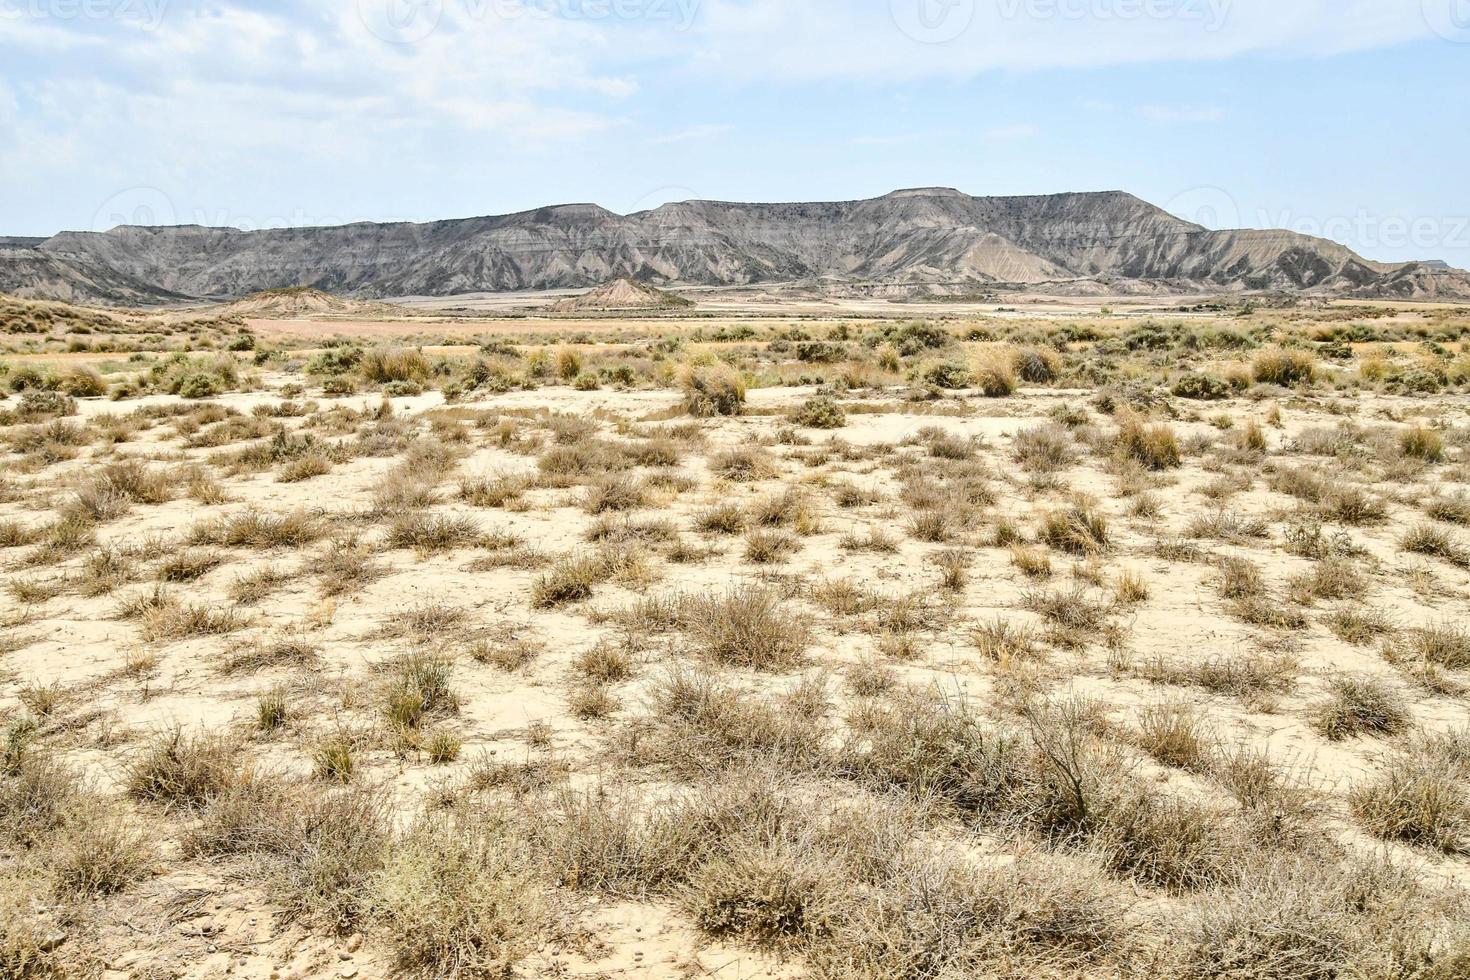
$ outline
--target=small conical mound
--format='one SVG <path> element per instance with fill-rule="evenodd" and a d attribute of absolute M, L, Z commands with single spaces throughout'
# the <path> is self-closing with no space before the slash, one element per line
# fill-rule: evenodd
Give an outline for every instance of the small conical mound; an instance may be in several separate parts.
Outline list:
<path fill-rule="evenodd" d="M 691 301 L 676 295 L 627 278 L 619 278 L 603 284 L 585 294 L 562 301 L 553 306 L 553 310 L 560 312 L 571 312 L 593 310 L 657 310 L 686 308 L 694 305 Z"/>

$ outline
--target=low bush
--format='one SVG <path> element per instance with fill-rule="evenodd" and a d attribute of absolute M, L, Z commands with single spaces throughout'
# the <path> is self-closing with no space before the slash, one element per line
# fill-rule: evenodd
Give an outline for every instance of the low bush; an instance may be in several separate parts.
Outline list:
<path fill-rule="evenodd" d="M 689 366 L 682 370 L 679 377 L 680 385 L 684 393 L 684 406 L 687 413 L 695 417 L 734 416 L 740 414 L 746 397 L 746 385 L 739 372 L 728 364 L 717 363 L 709 366 Z"/>

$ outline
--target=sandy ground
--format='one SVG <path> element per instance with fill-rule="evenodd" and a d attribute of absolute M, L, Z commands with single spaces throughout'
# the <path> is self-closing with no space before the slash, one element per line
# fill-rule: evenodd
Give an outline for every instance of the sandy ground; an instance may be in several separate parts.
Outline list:
<path fill-rule="evenodd" d="M 775 575 L 793 589 L 840 577 L 886 594 L 936 596 L 945 615 L 922 634 L 915 659 L 888 662 L 902 682 L 987 697 L 998 669 L 976 658 L 971 631 L 997 617 L 1032 623 L 1023 598 L 1040 585 L 1017 572 L 1006 549 L 985 546 L 978 531 L 941 545 L 911 538 L 896 465 L 921 459 L 936 430 L 972 443 L 998 494 L 986 522 L 1009 517 L 1026 529 L 1066 494 L 1029 483 L 1012 458 L 1016 433 L 1043 424 L 1055 409 L 1085 405 L 1089 392 L 1024 390 L 1014 400 L 954 402 L 951 416 L 904 404 L 900 391 L 860 392 L 847 400 L 887 409 L 852 413 L 836 432 L 804 431 L 805 446 L 775 443 L 786 410 L 807 400 L 812 388 L 752 391 L 748 417 L 708 421 L 678 470 L 691 481 L 688 490 L 658 494 L 634 516 L 672 520 L 682 537 L 717 549 L 705 562 L 676 566 L 655 557 L 647 580 L 603 585 L 587 604 L 537 611 L 529 601 L 538 570 L 472 568 L 479 548 L 424 554 L 389 547 L 380 520 L 358 524 L 383 574 L 357 592 L 323 601 L 313 580 L 316 551 L 220 549 L 220 565 L 171 591 L 186 600 L 226 609 L 237 577 L 273 563 L 289 577 L 264 600 L 240 609 L 243 626 L 227 635 L 148 641 L 116 612 L 121 598 L 151 588 L 153 557 L 113 596 L 91 599 L 75 592 L 82 555 L 49 567 L 27 568 L 18 549 L 7 552 L 4 580 L 55 581 L 60 593 L 40 603 L 1 599 L 9 631 L 26 642 L 0 660 L 0 697 L 12 703 L 30 685 L 56 685 L 64 694 L 51 739 L 105 786 L 118 787 L 124 763 L 147 734 L 168 726 L 239 732 L 256 759 L 305 775 L 312 743 L 336 718 L 371 727 L 373 714 L 362 706 L 378 665 L 408 647 L 379 633 L 395 615 L 432 603 L 463 610 L 467 625 L 434 641 L 458 651 L 464 634 L 508 629 L 530 638 L 539 652 L 530 665 L 512 673 L 456 655 L 454 684 L 462 704 L 445 726 L 465 743 L 460 762 L 439 767 L 377 747 L 364 750 L 357 779 L 387 786 L 407 810 L 487 753 L 522 758 L 527 727 L 544 724 L 578 780 L 605 768 L 601 745 L 610 722 L 579 719 L 567 709 L 567 679 L 575 658 L 615 633 L 603 616 L 652 595 L 713 592 Z M 1282 519 L 1295 505 L 1244 466 L 1242 487 L 1219 505 L 1200 493 L 1221 476 L 1197 454 L 1158 482 L 1159 517 L 1136 517 L 1096 458 L 1084 456 L 1059 474 L 1065 488 L 1095 497 L 1114 529 L 1094 574 L 1109 582 L 1125 569 L 1141 576 L 1149 596 L 1117 617 L 1128 637 L 1120 654 L 1093 637 L 1080 649 L 1051 652 L 1042 671 L 1054 688 L 1099 697 L 1125 728 L 1141 706 L 1173 698 L 1199 710 L 1222 741 L 1258 747 L 1311 782 L 1325 818 L 1358 847 L 1385 847 L 1437 876 L 1470 881 L 1470 860 L 1366 841 L 1346 813 L 1346 790 L 1375 770 L 1384 745 L 1375 739 L 1325 740 L 1308 722 L 1329 677 L 1342 672 L 1371 674 L 1405 693 L 1415 724 L 1442 731 L 1470 722 L 1467 698 L 1416 689 L 1369 647 L 1346 645 L 1322 624 L 1333 603 L 1313 603 L 1306 628 L 1286 636 L 1242 623 L 1228 612 L 1211 585 L 1221 556 L 1248 557 L 1277 593 L 1312 564 L 1280 550 Z M 110 977 L 162 975 L 185 977 L 382 976 L 390 958 L 374 941 L 276 925 L 261 893 L 198 861 L 161 869 L 132 903 L 109 907 Z M 577 915 L 596 943 L 583 951 L 540 950 L 525 965 L 528 976 L 752 978 L 801 975 L 798 967 L 705 939 L 666 905 L 591 901 Z M 133 508 L 99 528 L 98 543 L 126 549 L 156 536 L 172 554 L 199 522 L 248 510 L 364 514 L 398 459 L 361 457 L 302 483 L 280 483 L 272 471 L 220 476 L 227 500 L 206 506 L 186 497 Z M 454 471 L 440 482 L 431 512 L 472 518 L 484 531 L 508 534 L 549 555 L 580 552 L 593 518 L 579 509 L 582 489 L 532 489 L 519 509 L 473 507 L 455 496 L 461 479 L 537 469 L 535 454 L 499 445 L 465 420 Z M 1399 535 L 1418 518 L 1415 500 L 1384 483 L 1370 488 L 1389 503 L 1387 521 L 1348 529 L 1371 579 L 1368 602 L 1404 626 L 1465 621 L 1470 571 L 1400 552 Z M 602 438 L 674 412 L 679 396 L 671 391 L 580 391 L 556 386 L 445 405 L 439 393 L 391 400 L 395 414 L 418 426 L 448 407 L 458 420 L 500 414 L 544 436 L 534 413 L 549 411 L 596 420 Z M 111 460 L 134 456 L 167 468 L 214 457 L 159 423 L 125 444 L 85 447 L 77 459 L 10 477 L 25 492 L 0 506 L 0 517 L 39 526 L 77 483 Z M 789 560 L 772 569 L 749 564 L 739 542 L 694 532 L 694 515 L 719 502 L 755 503 L 790 486 L 803 488 L 821 521 Z M 1140 675 L 1151 661 L 1182 665 L 1279 647 L 1298 658 L 1300 681 L 1294 691 L 1256 704 L 1190 687 L 1162 689 Z M 1288 399 L 1220 404 L 1173 424 L 1180 440 L 1226 438 L 1208 418 L 1221 414 L 1265 424 L 1272 461 L 1302 462 L 1287 455 L 1298 434 L 1341 421 L 1322 406 Z M 1155 542 L 1187 535 L 1191 519 L 1222 507 L 1271 522 L 1263 540 L 1202 542 L 1215 558 L 1190 564 L 1158 558 Z M 232 649 L 289 635 L 305 636 L 319 652 L 319 667 L 307 676 L 277 669 L 240 677 L 217 668 Z M 862 661 L 885 656 L 875 637 L 811 610 L 819 624 L 809 663 L 840 677 Z M 265 336 L 387 336 L 425 331 L 425 323 L 251 322 Z M 753 483 L 731 483 L 710 472 L 709 460 L 722 450 L 762 443 L 779 463 L 780 475 Z M 284 684 L 300 707 L 285 732 L 251 735 L 257 695 Z M 934 557 L 950 547 L 966 552 L 972 575 L 957 593 L 936 593 Z M 1367 395 L 1353 406 L 1360 422 L 1397 429 L 1406 401 Z M 901 541 L 891 554 L 845 551 L 842 539 L 876 527 Z M 640 675 L 618 692 L 617 718 L 638 711 L 641 688 L 667 650 L 655 648 Z M 175 402 L 163 396 L 127 402 L 83 401 L 82 420 Z M 271 390 L 219 396 L 215 403 L 247 415 L 281 401 Z M 566 331 L 570 323 L 466 322 L 466 333 Z M 838 482 L 874 490 L 872 504 L 840 509 L 831 497 Z M 1439 417 L 1464 426 L 1470 401 L 1446 396 L 1432 406 Z M 1053 586 L 1066 587 L 1084 561 L 1056 554 Z M 373 409 L 381 395 L 318 401 L 318 408 Z M 190 896 L 196 903 L 177 920 L 142 921 Z M 1464 477 L 1464 466 L 1425 477 L 1443 493 Z M 618 320 L 575 324 L 587 331 L 657 325 Z M 140 655 L 157 664 L 140 675 L 121 669 Z M 1193 787 L 1192 777 L 1161 769 L 1159 780 Z M 126 922 L 142 936 L 125 951 Z"/>

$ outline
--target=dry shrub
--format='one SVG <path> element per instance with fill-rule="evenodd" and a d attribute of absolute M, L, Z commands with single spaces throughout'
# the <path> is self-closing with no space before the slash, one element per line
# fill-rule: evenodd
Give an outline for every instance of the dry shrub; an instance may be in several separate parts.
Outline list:
<path fill-rule="evenodd" d="M 175 477 L 136 459 L 129 459 L 105 466 L 100 474 L 94 478 L 96 483 L 134 503 L 153 505 L 163 503 L 174 498 Z"/>
<path fill-rule="evenodd" d="M 96 801 L 91 808 L 74 813 L 62 831 L 43 848 L 42 862 L 57 891 L 70 896 L 89 897 L 115 894 L 146 877 L 157 859 L 156 831 L 144 827 L 125 813 Z"/>
<path fill-rule="evenodd" d="M 1026 661 L 1036 656 L 1035 638 L 1031 630 L 998 618 L 980 626 L 973 635 L 979 654 L 1003 667 L 1014 661 Z"/>
<path fill-rule="evenodd" d="M 809 628 L 805 620 L 787 610 L 775 593 L 756 586 L 735 587 L 722 596 L 708 596 L 692 601 L 688 618 L 689 630 L 701 653 L 721 664 L 753 669 L 778 671 L 799 665 L 809 641 Z"/>
<path fill-rule="evenodd" d="M 1409 630 L 1398 640 L 1385 646 L 1384 655 L 1390 662 L 1401 665 L 1429 665 L 1451 670 L 1470 670 L 1470 629 L 1455 622 L 1446 622 Z"/>
<path fill-rule="evenodd" d="M 602 641 L 573 660 L 573 670 L 585 678 L 602 683 L 613 683 L 627 680 L 632 677 L 634 667 L 632 654 L 626 646 Z"/>
<path fill-rule="evenodd" d="M 1342 675 L 1329 680 L 1327 696 L 1314 712 L 1311 723 L 1318 733 L 1331 740 L 1340 740 L 1363 734 L 1392 735 L 1404 730 L 1409 724 L 1409 710 L 1401 694 L 1385 682 L 1374 677 Z"/>
<path fill-rule="evenodd" d="M 631 510 L 644 506 L 647 494 L 643 482 L 625 475 L 613 474 L 598 479 L 587 487 L 582 503 L 583 508 L 587 513 L 595 515 L 611 512 Z"/>
<path fill-rule="evenodd" d="M 374 903 L 373 890 L 390 842 L 388 799 L 381 793 L 359 789 L 324 790 L 288 784 L 268 774 L 246 773 L 230 784 L 227 791 L 212 799 L 185 842 L 189 852 L 213 856 L 246 855 L 253 859 L 252 867 L 288 919 L 301 918 L 342 929 L 359 922 Z"/>
<path fill-rule="evenodd" d="M 1071 433 L 1062 425 L 1050 424 L 1020 431 L 1015 436 L 1012 447 L 1013 458 L 1028 472 L 1041 473 L 1051 473 L 1067 468 L 1076 462 L 1077 455 Z"/>
<path fill-rule="evenodd" d="M 505 507 L 518 503 L 526 492 L 534 485 L 534 481 L 529 475 L 501 472 L 490 476 L 465 479 L 460 486 L 460 497 L 466 502 L 478 507 Z"/>
<path fill-rule="evenodd" d="M 1337 523 L 1355 526 L 1383 523 L 1387 516 L 1387 508 L 1383 501 L 1357 486 L 1349 486 L 1330 491 L 1320 506 L 1320 511 L 1324 519 Z"/>
<path fill-rule="evenodd" d="M 812 706 L 815 699 L 803 685 L 778 698 L 764 692 L 746 692 L 707 670 L 678 667 L 655 679 L 648 691 L 650 715 L 634 720 L 618 733 L 616 745 L 622 758 L 635 765 L 665 767 L 681 775 L 706 774 L 763 761 L 794 769 L 808 769 L 822 764 L 829 732 L 825 705 Z"/>
<path fill-rule="evenodd" d="M 400 516 L 390 528 L 385 541 L 390 548 L 412 549 L 423 554 L 427 554 L 472 547 L 480 543 L 483 537 L 483 530 L 475 520 L 467 515 L 437 514 L 418 512 Z"/>
<path fill-rule="evenodd" d="M 311 452 L 283 464 L 277 474 L 277 481 L 281 483 L 295 483 L 302 482 L 330 473 L 333 467 L 333 461 L 323 453 Z"/>
<path fill-rule="evenodd" d="M 933 557 L 934 564 L 939 568 L 941 576 L 940 584 L 945 590 L 956 592 L 963 590 L 968 582 L 971 556 L 963 550 L 953 549 L 941 552 Z"/>
<path fill-rule="evenodd" d="M 384 694 L 384 712 L 390 724 L 399 729 L 417 729 L 429 718 L 458 713 L 460 701 L 450 686 L 452 662 L 449 658 L 425 653 L 414 653 L 394 664 Z"/>
<path fill-rule="evenodd" d="M 1260 698 L 1267 695 L 1283 695 L 1291 692 L 1296 686 L 1299 666 L 1297 661 L 1289 655 L 1271 656 L 1264 654 L 1247 653 L 1206 660 L 1190 668 L 1187 673 L 1188 680 L 1212 692 L 1250 699 Z"/>
<path fill-rule="evenodd" d="M 1401 540 L 1400 546 L 1405 552 L 1440 558 L 1458 566 L 1470 566 L 1470 551 L 1457 539 L 1443 529 L 1432 524 L 1420 523 L 1409 529 Z"/>
<path fill-rule="evenodd" d="M 831 396 L 819 395 L 811 398 L 791 412 L 789 416 L 794 424 L 805 427 L 828 430 L 841 428 L 846 425 L 846 416 L 840 405 Z"/>
<path fill-rule="evenodd" d="M 1041 616 L 1051 628 L 1050 639 L 1068 646 L 1076 646 L 1098 635 L 1112 609 L 1111 603 L 1092 600 L 1085 585 L 1079 585 L 1068 591 L 1043 590 L 1024 593 L 1021 599 L 1022 607 Z"/>
<path fill-rule="evenodd" d="M 1047 348 L 1024 348 L 1016 351 L 1014 357 L 1016 371 L 1022 380 L 1030 384 L 1049 384 L 1055 381 L 1061 373 L 1061 359 L 1057 353 Z"/>
<path fill-rule="evenodd" d="M 748 519 L 746 513 L 737 503 L 725 502 L 697 514 L 694 519 L 694 527 L 701 532 L 731 535 L 738 534 L 745 530 Z"/>
<path fill-rule="evenodd" d="M 803 535 L 817 533 L 820 529 L 820 517 L 810 497 L 798 487 L 788 487 L 780 493 L 762 498 L 750 507 L 749 516 L 752 523 L 760 527 L 771 528 L 789 528 Z"/>
<path fill-rule="evenodd" d="M 1228 608 L 1230 614 L 1245 624 L 1262 628 L 1283 631 L 1300 631 L 1309 628 L 1310 622 L 1303 610 L 1264 593 L 1230 601 Z"/>
<path fill-rule="evenodd" d="M 1200 906 L 1196 918 L 1186 925 L 1188 940 L 1179 953 L 1182 962 L 1180 976 L 1194 978 L 1238 977 L 1253 980 L 1335 980 L 1350 964 L 1342 934 L 1343 912 L 1335 898 L 1295 868 L 1283 874 L 1273 868 L 1268 875 L 1252 876 L 1248 883 Z"/>
<path fill-rule="evenodd" d="M 384 574 L 383 568 L 372 561 L 374 549 L 355 538 L 345 538 L 332 541 L 327 548 L 313 559 L 312 566 L 318 574 L 320 594 L 326 599 L 356 591 Z"/>
<path fill-rule="evenodd" d="M 1221 509 L 1211 513 L 1198 515 L 1191 519 L 1187 529 L 1188 536 L 1198 538 L 1208 538 L 1235 543 L 1243 543 L 1267 537 L 1270 525 L 1266 519 L 1232 510 Z"/>
<path fill-rule="evenodd" d="M 25 749 L 16 740 L 12 729 L 12 744 L 4 759 L 5 765 L 0 772 L 0 842 L 22 848 L 33 847 L 62 828 L 73 814 L 87 806 L 87 788 L 77 773 L 52 757 Z"/>
<path fill-rule="evenodd" d="M 1305 603 L 1318 599 L 1329 600 L 1362 599 L 1369 586 L 1368 579 L 1351 559 L 1330 557 L 1317 564 L 1306 574 L 1292 578 L 1290 586 L 1294 598 Z"/>
<path fill-rule="evenodd" d="M 147 642 L 173 641 L 198 636 L 228 634 L 244 627 L 247 623 L 235 610 L 207 604 L 181 603 L 171 597 L 159 593 L 155 604 L 141 611 L 140 633 Z"/>
<path fill-rule="evenodd" d="M 747 533 L 745 540 L 745 559 L 752 564 L 778 564 L 786 561 L 801 550 L 801 542 L 791 534 L 778 530 L 755 529 Z"/>
<path fill-rule="evenodd" d="M 1052 547 L 1071 554 L 1093 554 L 1106 549 L 1109 543 L 1109 525 L 1106 516 L 1092 504 L 1080 502 L 1063 509 L 1050 511 L 1043 515 L 1038 532 L 1039 539 Z"/>
<path fill-rule="evenodd" d="M 979 390 L 986 398 L 1002 398 L 1009 397 L 1017 392 L 1018 384 L 1014 359 L 1005 351 L 991 350 L 976 355 L 972 360 L 970 366 L 970 384 Z"/>
<path fill-rule="evenodd" d="M 292 578 L 291 574 L 274 565 L 268 565 L 248 572 L 238 574 L 229 585 L 228 593 L 231 600 L 242 605 L 249 605 L 259 603 Z"/>
<path fill-rule="evenodd" d="M 196 524 L 189 534 L 192 544 L 265 549 L 302 547 L 315 541 L 325 535 L 326 529 L 322 522 L 301 510 L 283 514 L 268 514 L 253 509 Z"/>
<path fill-rule="evenodd" d="M 1046 579 L 1052 577 L 1053 569 L 1050 555 L 1038 549 L 1022 547 L 1021 545 L 1013 545 L 1010 549 L 1010 561 L 1026 578 L 1037 579 Z"/>
<path fill-rule="evenodd" d="M 1420 425 L 1416 425 L 1400 432 L 1398 438 L 1398 447 L 1403 456 L 1431 463 L 1438 463 L 1444 459 L 1445 447 L 1443 438 L 1438 432 Z"/>
<path fill-rule="evenodd" d="M 1433 519 L 1463 526 L 1470 526 L 1470 498 L 1463 491 L 1447 496 L 1436 496 L 1425 504 L 1425 513 Z"/>
<path fill-rule="evenodd" d="M 1135 570 L 1125 569 L 1119 572 L 1114 584 L 1115 596 L 1120 603 L 1127 605 L 1135 605 L 1147 601 L 1151 593 L 1147 581 L 1141 573 Z"/>
<path fill-rule="evenodd" d="M 128 765 L 125 782 L 128 794 L 136 799 L 187 809 L 200 809 L 229 787 L 238 774 L 235 760 L 236 746 L 224 737 L 205 733 L 185 735 L 182 729 L 176 728 L 155 736 Z"/>
<path fill-rule="evenodd" d="M 564 346 L 558 349 L 556 355 L 556 373 L 561 379 L 570 381 L 576 378 L 582 371 L 582 361 L 580 356 L 574 348 Z"/>
<path fill-rule="evenodd" d="M 375 921 L 395 955 L 395 968 L 412 975 L 497 978 L 511 976 L 516 964 L 539 946 L 541 932 L 550 920 L 549 906 L 534 873 L 534 859 L 517 827 L 496 813 L 452 812 L 426 815 L 393 844 L 390 857 L 373 882 Z"/>
<path fill-rule="evenodd" d="M 364 352 L 358 366 L 364 378 L 371 383 L 420 382 L 428 378 L 431 369 L 427 358 L 418 349 L 374 347 Z"/>
<path fill-rule="evenodd" d="M 425 474 L 395 468 L 374 490 L 372 500 L 373 512 L 380 515 L 399 514 L 432 506 L 437 502 L 436 480 Z"/>
<path fill-rule="evenodd" d="M 1389 612 L 1372 607 L 1358 608 L 1347 607 L 1333 611 L 1325 618 L 1325 623 L 1334 635 L 1345 642 L 1358 646 L 1365 646 L 1380 638 L 1393 634 L 1398 628 L 1396 621 Z"/>
<path fill-rule="evenodd" d="M 1090 868 L 1063 859 L 1030 857 L 1009 868 L 979 868 L 953 858 L 909 859 L 886 876 L 879 890 L 867 892 L 838 891 L 826 912 L 823 931 L 806 952 L 824 976 L 862 978 L 899 977 L 1026 976 L 1106 975 L 1111 972 L 1108 962 L 1123 942 L 1122 905 L 1114 885 Z"/>
<path fill-rule="evenodd" d="M 1234 556 L 1228 556 L 1220 560 L 1214 581 L 1218 594 L 1223 598 L 1230 600 L 1242 600 L 1262 596 L 1267 588 L 1259 567 L 1247 559 Z"/>
<path fill-rule="evenodd" d="M 841 768 L 860 780 L 879 788 L 898 788 L 916 797 L 931 796 L 965 810 L 980 811 L 999 806 L 1014 785 L 1016 760 L 1019 753 L 1017 739 L 1009 733 L 995 731 L 984 725 L 966 702 L 906 691 L 862 715 L 862 727 L 840 751 Z"/>
<path fill-rule="evenodd" d="M 739 372 L 728 364 L 721 362 L 706 366 L 687 366 L 680 371 L 679 382 L 684 394 L 684 409 L 693 417 L 734 416 L 740 414 L 746 395 L 746 385 Z"/>
<path fill-rule="evenodd" d="M 1146 707 L 1140 711 L 1136 739 L 1140 747 L 1164 764 L 1190 770 L 1202 770 L 1209 757 L 1209 744 L 1203 718 L 1197 710 L 1178 701 Z"/>
<path fill-rule="evenodd" d="M 1381 838 L 1430 847 L 1448 853 L 1465 853 L 1470 850 L 1470 759 L 1434 751 L 1432 744 L 1419 743 L 1393 753 L 1373 778 L 1354 787 L 1348 796 L 1352 811 L 1364 828 Z"/>
<path fill-rule="evenodd" d="M 355 741 L 347 732 L 337 732 L 319 741 L 312 752 L 313 770 L 315 776 L 322 781 L 346 785 L 351 782 L 355 769 Z"/>
<path fill-rule="evenodd" d="M 1313 381 L 1317 374 L 1317 362 L 1309 352 L 1275 348 L 1258 353 L 1252 361 L 1252 376 L 1257 383 L 1279 385 L 1288 387 Z"/>
<path fill-rule="evenodd" d="M 175 554 L 161 562 L 155 572 L 159 581 L 169 583 L 183 583 L 195 581 L 225 563 L 225 557 L 217 552 L 204 550 L 186 549 Z"/>
<path fill-rule="evenodd" d="M 532 606 L 544 609 L 587 600 L 592 597 L 595 586 L 607 577 L 603 564 L 593 557 L 574 556 L 561 559 L 534 582 L 532 592 Z"/>
<path fill-rule="evenodd" d="M 1130 774 L 1119 753 L 1098 738 L 1099 710 L 1084 700 L 1030 705 L 1024 710 L 1028 728 L 1020 733 L 996 729 L 981 722 L 971 707 L 957 700 L 928 697 L 894 703 L 865 715 L 863 728 L 843 753 L 843 766 L 867 781 L 897 786 L 925 797 L 946 801 L 975 818 L 1000 824 L 1019 824 L 1066 843 L 1094 845 L 1112 870 L 1164 888 L 1183 890 L 1228 880 L 1239 843 L 1228 815 L 1184 798 L 1160 795 L 1145 780 Z"/>
<path fill-rule="evenodd" d="M 683 905 L 697 926 L 714 937 L 736 937 L 767 948 L 791 947 L 820 933 L 825 928 L 821 910 L 840 875 L 814 861 L 810 853 L 782 844 L 738 841 L 725 853 L 716 854 L 693 871 L 685 890 Z"/>
<path fill-rule="evenodd" d="M 1115 444 L 1117 453 L 1123 459 L 1133 461 L 1150 470 L 1159 471 L 1178 467 L 1181 463 L 1181 453 L 1177 438 L 1172 428 L 1164 424 L 1148 425 L 1135 415 L 1130 415 L 1121 421 Z"/>
<path fill-rule="evenodd" d="M 73 977 L 99 975 L 103 967 L 87 952 L 79 948 L 80 942 L 65 942 L 66 933 L 54 902 L 37 875 L 18 872 L 0 877 L 0 975 L 10 980 L 69 980 Z"/>
<path fill-rule="evenodd" d="M 720 477 L 736 482 L 752 482 L 771 479 L 779 475 L 779 469 L 774 459 L 764 450 L 754 447 L 738 447 L 712 455 L 708 462 L 709 468 Z"/>

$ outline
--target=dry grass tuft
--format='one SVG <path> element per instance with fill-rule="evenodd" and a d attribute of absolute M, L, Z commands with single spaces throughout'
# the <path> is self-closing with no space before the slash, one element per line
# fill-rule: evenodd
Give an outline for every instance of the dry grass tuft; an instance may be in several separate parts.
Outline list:
<path fill-rule="evenodd" d="M 777 671 L 789 669 L 800 664 L 809 641 L 809 628 L 804 620 L 787 610 L 774 593 L 759 586 L 735 587 L 722 596 L 708 596 L 692 601 L 687 620 L 691 636 L 701 653 L 717 663 L 751 669 Z"/>
<path fill-rule="evenodd" d="M 689 366 L 680 371 L 679 382 L 684 394 L 684 408 L 687 413 L 697 418 L 720 416 L 735 416 L 740 414 L 746 395 L 745 382 L 738 371 L 723 362 L 707 366 Z"/>
<path fill-rule="evenodd" d="M 1177 438 L 1172 429 L 1166 425 L 1147 425 L 1135 415 L 1122 420 L 1115 443 L 1120 458 L 1135 462 L 1150 470 L 1159 471 L 1178 467 L 1181 463 L 1181 453 Z"/>
<path fill-rule="evenodd" d="M 1350 676 L 1342 675 L 1329 680 L 1327 696 L 1312 715 L 1312 725 L 1318 733 L 1335 742 L 1360 735 L 1394 735 L 1407 728 L 1411 716 L 1401 694 L 1382 680 L 1366 676 Z"/>
<path fill-rule="evenodd" d="M 157 734 L 138 754 L 128 766 L 125 782 L 128 794 L 136 799 L 187 809 L 201 809 L 227 790 L 236 776 L 235 745 L 224 737 L 210 734 L 186 734 L 179 728 Z"/>
<path fill-rule="evenodd" d="M 1092 504 L 1078 502 L 1064 509 L 1050 511 L 1043 515 L 1038 532 L 1040 540 L 1052 547 L 1071 554 L 1094 554 L 1107 548 L 1109 544 L 1109 523 L 1105 515 Z"/>

